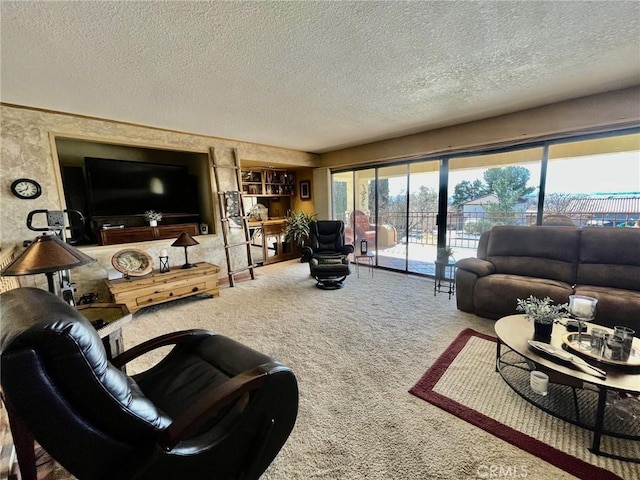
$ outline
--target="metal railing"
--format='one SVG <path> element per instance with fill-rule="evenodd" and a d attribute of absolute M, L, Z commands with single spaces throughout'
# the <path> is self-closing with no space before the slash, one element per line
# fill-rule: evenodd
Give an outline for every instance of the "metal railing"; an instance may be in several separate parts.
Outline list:
<path fill-rule="evenodd" d="M 469 248 L 476 248 L 481 234 L 498 225 L 536 225 L 536 212 L 516 211 L 509 212 L 455 212 L 447 214 L 447 244 L 452 247 Z M 402 212 L 380 211 L 378 224 L 392 225 L 396 230 L 399 243 L 419 243 L 425 245 L 437 245 L 437 212 L 409 212 L 408 216 Z M 640 218 L 640 213 L 615 213 L 573 212 L 569 214 L 548 214 L 568 218 L 576 226 L 582 227 L 589 226 L 611 228 L 618 228 L 638 226 L 637 223 Z M 370 223 L 375 223 L 374 219 L 370 219 Z M 408 225 L 404 224 L 408 217 Z"/>

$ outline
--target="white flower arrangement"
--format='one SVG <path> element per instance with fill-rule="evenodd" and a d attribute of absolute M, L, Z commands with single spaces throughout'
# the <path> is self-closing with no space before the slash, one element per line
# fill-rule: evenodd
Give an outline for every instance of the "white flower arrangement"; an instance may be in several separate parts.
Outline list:
<path fill-rule="evenodd" d="M 556 320 L 563 317 L 567 312 L 568 303 L 553 305 L 553 300 L 548 296 L 540 300 L 532 295 L 525 299 L 517 299 L 517 305 L 516 310 L 524 313 L 526 318 L 538 323 L 551 324 Z"/>
<path fill-rule="evenodd" d="M 153 210 L 149 210 L 144 213 L 145 217 L 148 221 L 158 221 L 162 220 L 162 213 L 160 212 L 156 212 Z"/>

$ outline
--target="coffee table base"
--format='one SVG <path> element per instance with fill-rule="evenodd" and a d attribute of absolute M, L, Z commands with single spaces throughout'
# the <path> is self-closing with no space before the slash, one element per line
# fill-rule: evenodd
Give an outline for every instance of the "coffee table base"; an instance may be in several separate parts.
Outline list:
<path fill-rule="evenodd" d="M 496 354 L 496 370 L 510 387 L 521 397 L 538 408 L 560 419 L 594 432 L 590 451 L 594 454 L 625 461 L 640 463 L 640 458 L 632 458 L 601 451 L 602 435 L 611 436 L 640 442 L 640 422 L 625 421 L 613 414 L 607 406 L 607 392 L 614 390 L 599 386 L 586 384 L 574 378 L 555 372 L 537 368 L 550 375 L 549 392 L 547 396 L 542 396 L 535 393 L 529 387 L 529 372 L 537 367 L 534 363 L 508 347 L 506 352 L 501 352 L 502 342 L 498 339 Z"/>

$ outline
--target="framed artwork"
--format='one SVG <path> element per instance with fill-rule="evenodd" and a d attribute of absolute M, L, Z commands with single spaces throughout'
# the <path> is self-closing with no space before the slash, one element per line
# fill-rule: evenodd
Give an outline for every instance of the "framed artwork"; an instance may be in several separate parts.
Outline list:
<path fill-rule="evenodd" d="M 303 199 L 310 199 L 311 197 L 311 186 L 310 181 L 301 181 L 300 184 L 300 198 Z"/>

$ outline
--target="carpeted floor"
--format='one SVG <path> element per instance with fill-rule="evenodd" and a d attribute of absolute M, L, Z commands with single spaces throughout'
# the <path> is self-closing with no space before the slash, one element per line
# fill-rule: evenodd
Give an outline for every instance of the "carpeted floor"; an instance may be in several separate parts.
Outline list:
<path fill-rule="evenodd" d="M 408 393 L 411 387 L 465 327 L 493 335 L 493 321 L 455 310 L 455 301 L 443 294 L 433 297 L 433 280 L 376 270 L 372 279 L 369 275 L 350 275 L 343 290 L 320 291 L 309 276 L 308 265 L 293 261 L 259 268 L 257 279 L 238 282 L 235 287 L 222 289 L 220 298 L 182 300 L 141 310 L 123 331 L 126 347 L 163 333 L 188 328 L 206 328 L 231 337 L 275 357 L 293 369 L 299 380 L 300 406 L 297 424 L 286 445 L 264 476 L 264 480 L 353 479 L 405 480 L 486 478 L 489 467 L 497 471 L 515 467 L 528 471 L 528 478 L 539 480 L 575 478 L 561 470 Z M 154 355 L 136 362 L 128 373 L 142 370 L 161 355 Z M 71 477 L 58 468 L 51 480 L 67 480 Z"/>

